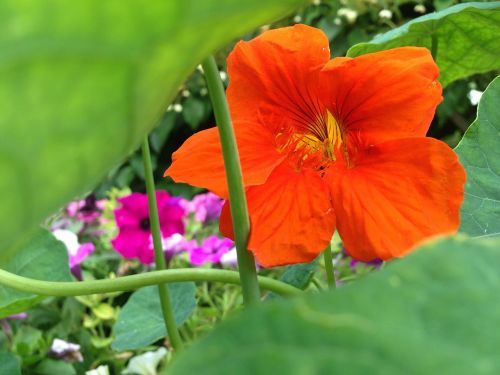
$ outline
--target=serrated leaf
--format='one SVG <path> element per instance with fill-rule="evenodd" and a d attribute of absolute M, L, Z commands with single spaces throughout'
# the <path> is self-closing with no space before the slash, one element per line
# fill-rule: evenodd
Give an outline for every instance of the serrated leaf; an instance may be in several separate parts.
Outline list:
<path fill-rule="evenodd" d="M 101 178 L 135 149 L 157 121 L 182 82 L 201 60 L 214 50 L 259 25 L 285 15 L 300 4 L 302 0 L 155 0 L 145 1 L 57 0 L 23 0 L 0 2 L 0 120 L 0 252 L 9 247 L 13 242 L 71 199 L 92 189 Z"/>
<path fill-rule="evenodd" d="M 72 279 L 68 263 L 68 257 L 66 248 L 64 244 L 56 239 L 50 232 L 40 229 L 35 235 L 23 243 L 16 251 L 16 255 L 9 258 L 4 257 L 0 258 L 0 268 L 18 275 L 40 280 L 53 281 L 71 281 Z M 44 299 L 44 297 L 24 292 L 17 291 L 0 285 L 0 318 L 25 311 L 30 307 Z"/>
<path fill-rule="evenodd" d="M 488 87 L 481 98 L 476 119 L 467 130 L 463 138 L 455 150 L 466 170 L 467 176 L 464 201 L 461 211 L 461 220 L 460 231 L 475 237 L 490 237 L 500 235 L 500 114 L 499 110 L 500 100 L 500 77 L 497 77 Z"/>
<path fill-rule="evenodd" d="M 133 293 L 119 314 L 114 329 L 115 339 L 112 345 L 113 349 L 119 351 L 139 349 L 167 336 L 167 332 L 164 323 L 157 286 L 149 286 L 141 289 Z M 195 289 L 195 284 L 190 282 L 168 284 L 175 320 L 178 326 L 184 323 L 191 314 L 196 306 Z"/>
<path fill-rule="evenodd" d="M 500 373 L 499 336 L 494 327 L 500 326 L 500 300 L 494 297 L 500 288 L 500 240 L 476 240 L 459 237 L 441 239 L 425 245 L 405 259 L 393 262 L 380 271 L 334 291 L 274 302 L 252 308 L 222 323 L 213 331 L 177 357 L 169 372 L 174 375 L 193 374 L 232 374 L 236 368 L 239 375 L 272 374 L 302 375 L 307 374 L 384 375 L 418 374 L 489 375 Z"/>
<path fill-rule="evenodd" d="M 347 54 L 350 58 L 373 52 L 404 46 L 421 46 L 435 51 L 436 61 L 440 69 L 440 75 L 439 80 L 444 87 L 455 80 L 479 73 L 500 69 L 500 13 L 500 1 L 494 2 L 475 2 L 459 4 L 441 11 L 419 17 L 397 28 L 376 37 L 370 42 L 358 44 L 350 48 Z"/>

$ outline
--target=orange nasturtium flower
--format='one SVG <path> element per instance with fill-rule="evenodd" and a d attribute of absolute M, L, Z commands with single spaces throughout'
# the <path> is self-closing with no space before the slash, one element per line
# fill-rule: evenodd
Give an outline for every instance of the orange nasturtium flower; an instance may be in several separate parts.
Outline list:
<path fill-rule="evenodd" d="M 330 58 L 328 38 L 319 30 L 302 24 L 266 32 L 249 42 L 240 41 L 228 58 L 228 74 L 230 81 L 227 94 L 241 161 L 251 224 L 251 233 L 248 247 L 260 264 L 267 267 L 311 261 L 324 249 L 337 229 L 348 252 L 358 260 L 389 259 L 405 255 L 420 241 L 432 235 L 453 233 L 458 228 L 465 174 L 455 154 L 445 143 L 425 136 L 437 106 L 442 100 L 442 89 L 437 80 L 439 71 L 427 49 L 414 47 L 403 47 L 353 58 Z M 217 128 L 212 128 L 193 135 L 174 153 L 172 166 L 164 173 L 175 180 L 206 188 L 227 199 L 228 194 Z M 222 211 L 220 227 L 223 234 L 232 238 L 231 218 L 227 202 Z"/>

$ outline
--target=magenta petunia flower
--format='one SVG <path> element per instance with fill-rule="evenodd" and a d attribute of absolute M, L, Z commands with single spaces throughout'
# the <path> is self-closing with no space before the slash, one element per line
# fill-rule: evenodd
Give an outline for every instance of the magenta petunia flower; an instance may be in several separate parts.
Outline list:
<path fill-rule="evenodd" d="M 216 195 L 210 192 L 202 194 L 196 195 L 191 201 L 186 202 L 186 207 L 189 213 L 193 213 L 195 220 L 204 223 L 211 221 L 217 220 L 221 213 L 222 208 L 224 201 Z"/>
<path fill-rule="evenodd" d="M 211 235 L 202 241 L 202 244 L 189 250 L 190 256 L 190 261 L 192 265 L 196 266 L 200 266 L 206 263 L 220 263 L 221 259 L 223 255 L 229 252 L 234 246 L 234 242 L 227 238 L 220 238 L 214 235 Z"/>
<path fill-rule="evenodd" d="M 111 242 L 116 251 L 126 258 L 130 259 L 137 258 L 142 264 L 149 264 L 153 262 L 154 256 L 150 226 L 147 195 L 139 193 L 133 193 L 117 200 L 121 204 L 121 208 L 115 209 L 114 214 L 119 233 Z M 175 233 L 184 233 L 184 229 L 183 218 L 185 214 L 185 209 L 181 206 L 179 198 L 171 197 L 166 191 L 157 191 L 156 196 L 162 237 L 165 239 Z"/>

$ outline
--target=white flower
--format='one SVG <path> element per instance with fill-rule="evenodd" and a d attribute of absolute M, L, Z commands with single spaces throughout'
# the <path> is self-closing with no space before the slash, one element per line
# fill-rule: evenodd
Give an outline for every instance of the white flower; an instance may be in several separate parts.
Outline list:
<path fill-rule="evenodd" d="M 153 375 L 157 375 L 157 367 L 159 363 L 167 354 L 167 351 L 163 346 L 154 352 L 148 352 L 134 357 L 129 360 L 127 367 L 122 373 L 123 374 Z"/>
<path fill-rule="evenodd" d="M 208 91 L 207 88 L 203 87 L 200 89 L 200 95 L 203 96 L 207 95 Z"/>
<path fill-rule="evenodd" d="M 391 11 L 387 9 L 384 9 L 379 12 L 379 17 L 382 19 L 391 19 L 392 17 L 392 11 Z"/>
<path fill-rule="evenodd" d="M 341 8 L 337 11 L 337 15 L 341 17 L 344 17 L 347 21 L 347 22 L 351 24 L 355 22 L 357 18 L 358 14 L 355 10 L 348 8 Z"/>
<path fill-rule="evenodd" d="M 414 11 L 417 13 L 424 14 L 426 12 L 426 8 L 425 5 L 421 4 L 418 4 L 414 6 Z"/>
<path fill-rule="evenodd" d="M 473 89 L 468 93 L 468 97 L 472 105 L 477 105 L 479 102 L 483 93 L 484 92 L 477 90 Z"/>
<path fill-rule="evenodd" d="M 223 71 L 220 71 L 219 73 L 221 80 L 225 81 L 227 78 L 227 73 Z"/>
<path fill-rule="evenodd" d="M 172 106 L 173 111 L 178 113 L 182 112 L 183 106 L 181 104 L 177 103 Z"/>
<path fill-rule="evenodd" d="M 313 5 L 316 5 L 317 6 L 321 4 L 321 0 L 314 0 L 312 1 Z"/>
<path fill-rule="evenodd" d="M 75 256 L 77 253 L 78 249 L 80 246 L 77 235 L 73 232 L 68 230 L 62 229 L 57 229 L 52 232 L 55 238 L 64 243 L 70 256 Z"/>
<path fill-rule="evenodd" d="M 59 358 L 65 358 L 71 360 L 76 360 L 82 363 L 83 358 L 80 352 L 80 345 L 68 342 L 61 339 L 55 338 L 52 343 L 50 349 L 50 353 L 51 353 Z"/>
<path fill-rule="evenodd" d="M 222 255 L 221 260 L 220 258 L 220 263 L 225 266 L 233 267 L 237 265 L 237 252 L 235 247 L 234 247 L 226 253 Z"/>
<path fill-rule="evenodd" d="M 335 25 L 341 25 L 342 23 L 342 22 L 341 18 L 337 17 L 335 17 L 333 22 L 334 22 Z"/>
<path fill-rule="evenodd" d="M 184 90 L 183 89 L 181 93 L 182 95 L 182 96 L 187 98 L 188 97 L 191 95 L 189 90 L 185 89 Z"/>
<path fill-rule="evenodd" d="M 293 22 L 296 23 L 300 23 L 302 21 L 302 17 L 300 15 L 296 15 L 293 19 Z"/>
<path fill-rule="evenodd" d="M 87 371 L 86 372 L 85 374 L 88 375 L 109 375 L 109 369 L 107 365 L 101 365 L 95 369 Z"/>

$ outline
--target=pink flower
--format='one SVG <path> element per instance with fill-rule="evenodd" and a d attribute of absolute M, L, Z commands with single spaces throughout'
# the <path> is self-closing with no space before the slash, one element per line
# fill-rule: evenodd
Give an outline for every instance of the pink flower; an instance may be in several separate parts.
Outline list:
<path fill-rule="evenodd" d="M 117 225 L 119 229 L 119 235 L 112 240 L 112 244 L 116 251 L 126 258 L 137 258 L 142 264 L 149 264 L 153 262 L 154 256 L 154 251 L 152 245 L 151 231 L 150 226 L 147 195 L 139 193 L 133 193 L 117 200 L 123 207 L 114 210 L 114 214 Z M 180 199 L 171 197 L 166 191 L 157 191 L 156 194 L 160 223 L 161 234 L 164 239 L 175 233 L 184 233 L 184 228 L 183 219 L 185 212 L 180 203 Z"/>
<path fill-rule="evenodd" d="M 96 200 L 95 195 L 89 195 L 88 197 L 82 200 L 70 202 L 66 208 L 68 215 L 78 221 L 89 224 L 99 218 L 104 208 L 105 200 Z"/>
<path fill-rule="evenodd" d="M 193 213 L 195 220 L 204 223 L 211 221 L 217 220 L 219 218 L 224 201 L 216 195 L 210 192 L 202 194 L 196 195 L 191 201 L 186 202 L 186 207 L 189 213 Z"/>
<path fill-rule="evenodd" d="M 202 244 L 189 250 L 190 256 L 190 263 L 196 266 L 200 266 L 206 263 L 220 263 L 221 259 L 223 255 L 229 252 L 234 246 L 233 241 L 227 238 L 220 238 L 214 235 L 212 235 L 203 240 Z"/>
<path fill-rule="evenodd" d="M 185 252 L 190 252 L 194 248 L 198 246 L 195 240 L 187 240 L 181 233 L 175 233 L 163 240 L 163 249 L 168 260 L 177 253 L 187 251 Z"/>

